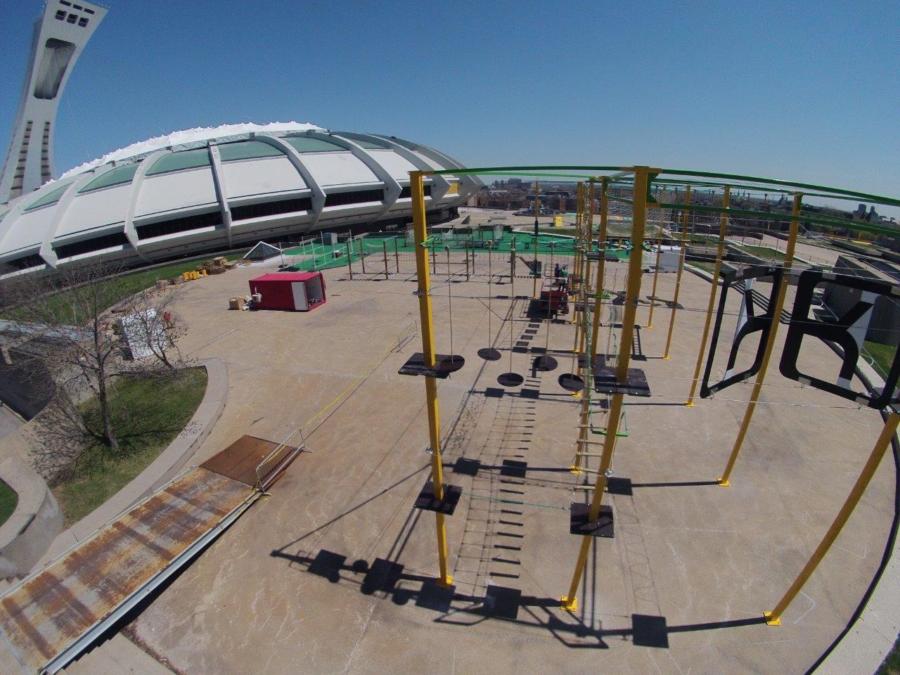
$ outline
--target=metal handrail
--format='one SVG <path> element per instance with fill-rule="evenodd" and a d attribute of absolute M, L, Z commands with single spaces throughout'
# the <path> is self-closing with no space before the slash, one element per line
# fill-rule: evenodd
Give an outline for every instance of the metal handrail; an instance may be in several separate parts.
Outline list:
<path fill-rule="evenodd" d="M 305 439 L 302 428 L 298 428 L 292 432 L 260 461 L 255 467 L 256 479 L 255 489 L 265 492 L 262 483 L 263 474 L 261 474 L 261 469 L 288 447 L 288 441 L 298 433 L 301 441 L 295 448 L 298 453 L 306 450 L 305 443 Z"/>

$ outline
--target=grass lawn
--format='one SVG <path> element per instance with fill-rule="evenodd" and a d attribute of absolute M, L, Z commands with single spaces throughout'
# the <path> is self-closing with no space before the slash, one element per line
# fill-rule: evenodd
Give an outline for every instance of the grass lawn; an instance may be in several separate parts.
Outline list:
<path fill-rule="evenodd" d="M 878 671 L 878 675 L 900 675 L 900 637 L 898 637 L 891 652 L 888 655 Z"/>
<path fill-rule="evenodd" d="M 767 260 L 784 260 L 784 254 L 780 251 L 770 248 L 762 246 L 746 245 L 739 246 L 748 253 Z"/>
<path fill-rule="evenodd" d="M 17 493 L 13 490 L 4 482 L 0 480 L 0 526 L 11 516 L 15 509 L 18 499 Z"/>
<path fill-rule="evenodd" d="M 184 427 L 191 418 L 202 399 L 206 388 L 207 376 L 205 368 L 192 368 L 180 371 L 170 377 L 152 378 L 123 378 L 114 385 L 112 396 L 114 424 L 121 447 L 118 455 L 113 458 L 101 443 L 87 447 L 78 460 L 72 475 L 52 488 L 62 508 L 67 526 L 77 521 L 98 507 L 134 478 L 158 456 Z M 93 400 L 84 406 L 82 414 L 89 428 L 94 428 L 100 421 L 96 404 Z"/>
<path fill-rule="evenodd" d="M 180 276 L 183 272 L 195 270 L 204 259 L 196 259 L 187 261 L 176 262 L 168 265 L 126 273 L 109 279 L 104 282 L 107 288 L 101 293 L 109 307 L 141 291 L 153 286 L 157 280 L 168 280 Z M 61 323 L 70 323 L 74 320 L 71 314 L 71 303 L 69 295 L 66 291 L 61 291 L 50 298 L 49 302 L 51 310 Z M 21 314 L 14 309 L 0 311 L 0 318 L 13 320 L 21 318 Z M 245 251 L 239 251 L 223 256 L 230 261 L 242 257 Z"/>
<path fill-rule="evenodd" d="M 687 261 L 685 263 L 701 269 L 712 274 L 715 266 L 713 262 L 701 261 Z"/>
<path fill-rule="evenodd" d="M 895 351 L 895 347 L 871 341 L 865 341 L 864 346 L 865 351 L 869 353 L 875 361 L 874 366 L 881 376 L 885 377 L 889 371 L 893 362 Z"/>

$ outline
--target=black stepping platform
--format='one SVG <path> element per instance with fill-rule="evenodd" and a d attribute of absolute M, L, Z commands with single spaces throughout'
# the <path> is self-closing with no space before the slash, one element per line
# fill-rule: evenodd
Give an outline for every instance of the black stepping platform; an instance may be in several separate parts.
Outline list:
<path fill-rule="evenodd" d="M 416 598 L 416 605 L 436 612 L 445 613 L 450 611 L 452 601 L 455 595 L 456 586 L 443 586 L 435 580 L 427 580 L 423 584 Z"/>
<path fill-rule="evenodd" d="M 444 499 L 441 501 L 436 498 L 433 483 L 429 480 L 423 488 L 417 498 L 414 506 L 419 509 L 441 513 L 445 515 L 453 515 L 461 496 L 462 491 L 461 487 L 447 484 L 444 484 Z"/>
<path fill-rule="evenodd" d="M 453 467 L 453 472 L 464 475 L 475 476 L 481 467 L 481 463 L 480 460 L 466 458 L 464 457 L 460 457 L 456 461 Z"/>
<path fill-rule="evenodd" d="M 632 482 L 631 479 L 622 477 L 611 477 L 607 479 L 607 493 L 625 496 L 633 496 Z"/>
<path fill-rule="evenodd" d="M 464 356 L 456 355 L 436 354 L 436 365 L 432 368 L 428 367 L 425 362 L 424 354 L 418 352 L 413 354 L 399 370 L 399 374 L 417 376 L 421 375 L 444 379 L 454 372 L 462 368 L 465 362 Z"/>
<path fill-rule="evenodd" d="M 501 476 L 524 478 L 527 472 L 527 462 L 522 461 L 503 459 L 500 471 Z"/>
<path fill-rule="evenodd" d="M 594 521 L 589 521 L 589 515 L 590 505 L 582 503 L 571 503 L 570 508 L 570 534 L 609 538 L 614 537 L 614 518 L 611 506 L 607 505 L 601 505 L 598 519 Z"/>
<path fill-rule="evenodd" d="M 634 646 L 640 646 L 660 648 L 669 648 L 667 621 L 665 617 L 648 615 L 632 614 L 632 638 Z"/>
<path fill-rule="evenodd" d="M 644 371 L 640 369 L 630 368 L 627 371 L 625 382 L 620 382 L 616 376 L 616 368 L 607 364 L 606 356 L 598 355 L 594 363 L 593 369 L 595 390 L 599 393 L 620 394 L 643 397 L 651 397 L 651 392 Z"/>
<path fill-rule="evenodd" d="M 583 390 L 584 382 L 580 376 L 570 373 L 565 373 L 559 376 L 558 381 L 561 388 L 571 392 L 577 392 Z"/>
<path fill-rule="evenodd" d="M 534 359 L 532 366 L 535 371 L 548 372 L 558 368 L 558 362 L 554 357 L 544 354 L 546 355 L 539 356 Z"/>
<path fill-rule="evenodd" d="M 326 578 L 333 583 L 337 583 L 340 578 L 340 573 L 346 561 L 346 556 L 322 549 L 317 554 L 310 564 L 307 570 L 312 574 Z"/>
<path fill-rule="evenodd" d="M 508 372 L 510 373 L 504 373 L 498 376 L 497 380 L 499 384 L 505 387 L 516 387 L 521 385 L 524 381 L 524 377 L 517 373 Z"/>
<path fill-rule="evenodd" d="M 522 594 L 521 590 L 507 587 L 491 585 L 488 586 L 481 611 L 485 614 L 493 617 L 514 620 L 517 618 Z"/>
<path fill-rule="evenodd" d="M 386 559 L 376 558 L 362 582 L 361 591 L 363 594 L 370 595 L 378 591 L 385 592 L 392 592 L 397 582 L 401 579 L 404 566 Z"/>

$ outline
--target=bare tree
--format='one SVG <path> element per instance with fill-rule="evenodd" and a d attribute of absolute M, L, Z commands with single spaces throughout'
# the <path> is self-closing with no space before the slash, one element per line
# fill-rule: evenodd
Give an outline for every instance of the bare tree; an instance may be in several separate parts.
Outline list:
<path fill-rule="evenodd" d="M 123 298 L 126 288 L 117 274 L 120 270 L 108 265 L 91 265 L 74 268 L 62 268 L 53 276 L 22 276 L 3 290 L 8 295 L 14 295 L 15 306 L 5 313 L 14 319 L 11 329 L 20 335 L 20 351 L 28 352 L 43 363 L 50 372 L 57 386 L 53 402 L 41 416 L 41 438 L 50 454 L 79 441 L 100 441 L 112 455 L 120 451 L 111 404 L 111 387 L 117 377 L 171 371 L 182 361 L 176 343 L 182 331 L 171 308 L 173 296 L 168 290 L 151 289 Z M 78 404 L 90 398 L 96 402 L 96 420 L 84 420 Z M 137 327 L 129 332 L 125 326 Z"/>
<path fill-rule="evenodd" d="M 128 301 L 123 325 L 132 327 L 132 337 L 138 344 L 138 348 L 148 353 L 149 361 L 145 360 L 135 366 L 144 373 L 152 369 L 154 364 L 169 374 L 184 364 L 184 359 L 178 346 L 178 342 L 185 332 L 184 325 L 177 316 L 173 308 L 174 302 L 177 296 L 171 286 L 164 290 L 156 289 L 147 289 L 135 295 Z"/>

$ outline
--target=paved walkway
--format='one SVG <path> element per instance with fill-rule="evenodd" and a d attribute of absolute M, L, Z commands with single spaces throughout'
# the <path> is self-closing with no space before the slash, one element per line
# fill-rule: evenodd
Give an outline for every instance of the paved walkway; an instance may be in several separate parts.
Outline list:
<path fill-rule="evenodd" d="M 291 469 L 269 498 L 239 522 L 148 607 L 132 626 L 139 638 L 178 669 L 190 672 L 292 671 L 301 661 L 308 672 L 393 670 L 608 671 L 802 671 L 817 659 L 847 623 L 878 564 L 893 516 L 894 469 L 885 462 L 836 546 L 776 629 L 760 623 L 762 611 L 771 607 L 799 570 L 846 495 L 881 424 L 876 414 L 771 374 L 730 490 L 708 484 L 722 468 L 749 389 L 741 384 L 690 409 L 683 408 L 709 285 L 692 274 L 685 277 L 672 361 L 660 360 L 667 311 L 657 307 L 656 328 L 642 331 L 646 370 L 654 398 L 627 402 L 629 437 L 619 442 L 615 475 L 632 479 L 633 493 L 611 496 L 618 518 L 616 539 L 597 542 L 577 615 L 561 612 L 555 602 L 567 584 L 577 540 L 567 534 L 567 504 L 581 495 L 577 479 L 564 471 L 573 454 L 577 408 L 554 379 L 568 367 L 562 351 L 554 373 L 529 373 L 530 355 L 508 351 L 509 327 L 519 339 L 528 325 L 518 304 L 508 322 L 510 285 L 492 286 L 493 333 L 504 358 L 485 364 L 475 353 L 488 343 L 486 280 L 448 285 L 439 274 L 434 292 L 439 351 L 450 351 L 448 292 L 453 294 L 453 350 L 467 357 L 466 367 L 439 386 L 449 465 L 464 456 L 478 458 L 486 468 L 476 477 L 448 469 L 447 479 L 464 487 L 461 509 L 448 521 L 457 596 L 443 609 L 423 584 L 435 571 L 433 518 L 409 508 L 425 477 L 427 439 L 421 380 L 397 376 L 397 369 L 418 346 L 417 307 L 407 275 L 387 281 L 345 280 L 343 269 L 327 272 L 329 303 L 312 313 L 227 312 L 227 297 L 244 292 L 256 270 L 238 270 L 190 284 L 178 308 L 191 324 L 184 348 L 200 356 L 218 356 L 229 366 L 229 397 L 221 419 L 197 454 L 202 459 L 246 432 L 278 441 L 299 426 L 307 429 L 311 456 Z M 529 376 L 523 391 L 500 391 L 495 376 L 511 367 Z M 554 325 L 549 343 L 554 350 L 571 349 L 572 326 Z M 524 479 L 501 474 L 504 461 L 527 461 Z M 611 264 L 608 278 L 621 289 L 625 266 Z M 671 295 L 674 275 L 663 275 L 657 295 Z M 810 364 L 829 363 L 825 349 L 810 352 Z M 665 629 L 654 632 L 648 617 L 664 617 Z M 541 325 L 529 344 L 543 345 L 546 327 Z"/>
<path fill-rule="evenodd" d="M 17 430 L 24 423 L 22 419 L 7 407 L 0 403 L 0 438 L 1 438 Z"/>

